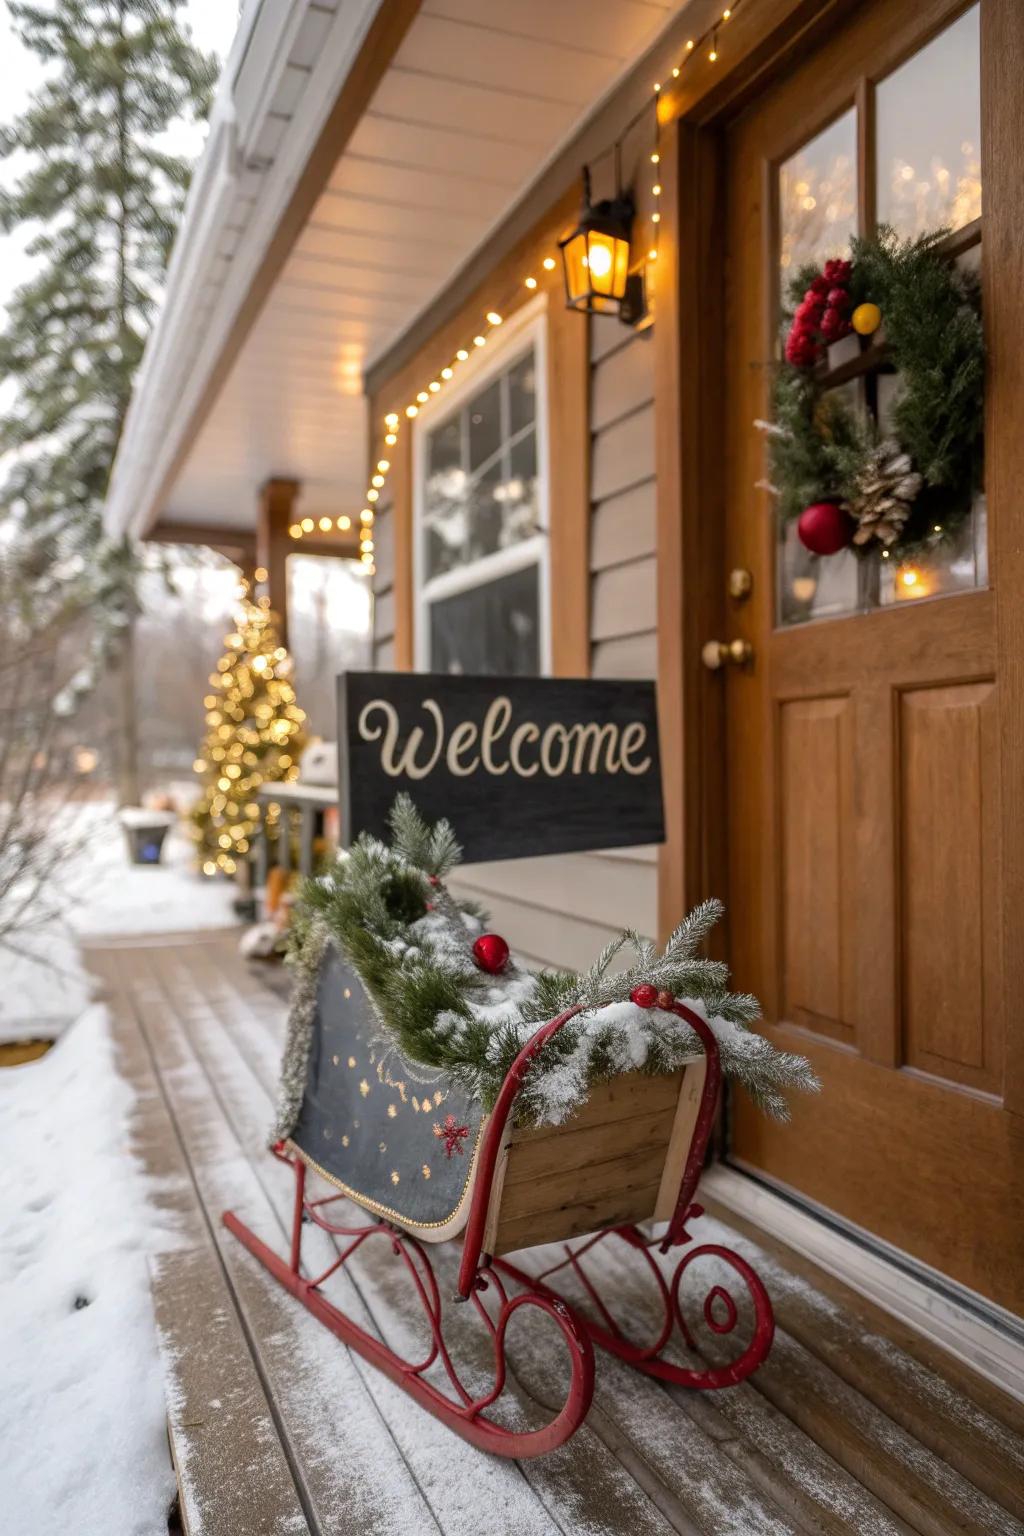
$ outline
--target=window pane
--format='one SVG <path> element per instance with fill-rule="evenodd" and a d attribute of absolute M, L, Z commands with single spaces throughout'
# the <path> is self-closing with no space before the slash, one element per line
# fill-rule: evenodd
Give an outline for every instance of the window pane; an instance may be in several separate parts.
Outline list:
<path fill-rule="evenodd" d="M 539 604 L 539 574 L 537 566 L 531 567 L 430 605 L 431 669 L 439 672 L 502 675 L 536 675 L 540 669 Z"/>
<path fill-rule="evenodd" d="M 535 420 L 536 401 L 535 359 L 532 350 L 509 370 L 509 434 L 514 435 Z"/>
<path fill-rule="evenodd" d="M 428 476 L 433 476 L 442 471 L 455 467 L 461 467 L 462 460 L 461 439 L 461 414 L 457 414 L 451 419 L 433 430 L 429 435 Z"/>
<path fill-rule="evenodd" d="M 943 226 L 960 227 L 981 215 L 979 9 L 977 5 L 877 86 L 876 96 L 877 215 L 879 222 L 893 225 L 901 235 L 910 236 Z"/>
<path fill-rule="evenodd" d="M 509 476 L 503 489 L 504 523 L 502 542 L 505 546 L 531 536 L 537 529 L 537 499 L 536 432 L 531 430 L 511 446 L 509 458 Z"/>
<path fill-rule="evenodd" d="M 502 440 L 500 405 L 500 379 L 495 381 L 470 401 L 468 409 L 469 421 L 469 461 L 468 468 L 472 471 L 478 468 L 496 452 Z"/>
<path fill-rule="evenodd" d="M 851 109 L 785 161 L 779 168 L 780 261 L 783 290 L 789 277 L 806 262 L 823 263 L 827 258 L 844 255 L 851 235 L 855 233 L 857 204 L 856 113 Z"/>
<path fill-rule="evenodd" d="M 466 555 L 467 562 L 492 553 L 501 548 L 502 514 L 502 496 L 504 489 L 504 474 L 502 462 L 498 458 L 479 478 L 473 485 L 471 493 L 471 511 L 469 527 L 469 543 Z"/>

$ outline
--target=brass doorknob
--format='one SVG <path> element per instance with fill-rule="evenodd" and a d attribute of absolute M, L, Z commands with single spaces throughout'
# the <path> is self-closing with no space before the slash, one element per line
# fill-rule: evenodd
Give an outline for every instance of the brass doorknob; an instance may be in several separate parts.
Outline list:
<path fill-rule="evenodd" d="M 710 640 L 702 647 L 702 662 L 709 670 L 717 670 L 728 664 L 739 666 L 747 665 L 753 659 L 753 648 L 749 641 L 737 638 L 729 642 Z"/>

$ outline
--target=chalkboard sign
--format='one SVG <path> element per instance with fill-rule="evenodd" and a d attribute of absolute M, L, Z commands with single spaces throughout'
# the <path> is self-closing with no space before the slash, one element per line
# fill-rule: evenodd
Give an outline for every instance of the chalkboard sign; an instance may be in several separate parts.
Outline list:
<path fill-rule="evenodd" d="M 302 1109 L 290 1139 L 309 1162 L 366 1208 L 411 1225 L 435 1229 L 454 1219 L 463 1207 L 482 1119 L 482 1106 L 441 1075 L 404 1063 L 395 1050 L 382 1048 L 381 1031 L 359 977 L 335 947 L 327 948 L 318 979 L 316 1010 Z M 453 1144 L 438 1134 L 450 1114 L 466 1134 Z"/>
<path fill-rule="evenodd" d="M 653 682 L 479 677 L 428 674 L 349 672 L 339 678 L 339 780 L 343 838 L 348 843 L 363 830 L 386 838 L 388 814 L 398 792 L 407 791 L 427 821 L 446 816 L 455 828 L 468 862 L 662 842 L 664 831 L 655 691 Z"/>

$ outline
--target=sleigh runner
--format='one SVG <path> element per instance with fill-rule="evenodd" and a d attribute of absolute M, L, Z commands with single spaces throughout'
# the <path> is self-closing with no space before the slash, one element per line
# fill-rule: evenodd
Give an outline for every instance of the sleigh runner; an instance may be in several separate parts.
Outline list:
<path fill-rule="evenodd" d="M 682 926 L 661 955 L 638 939 L 635 965 L 610 976 L 614 945 L 587 976 L 532 977 L 517 968 L 497 935 L 476 935 L 481 922 L 451 898 L 441 878 L 459 854 L 447 827 L 425 828 L 408 802 L 397 804 L 394 848 L 363 838 L 328 880 L 308 886 L 274 1154 L 295 1170 L 293 1225 L 289 1256 L 275 1254 L 230 1212 L 224 1222 L 266 1268 L 326 1326 L 465 1438 L 499 1456 L 541 1455 L 567 1440 L 586 1416 L 593 1390 L 595 1344 L 652 1376 L 702 1390 L 741 1382 L 766 1357 L 774 1334 L 771 1304 L 760 1278 L 742 1257 L 721 1245 L 693 1245 L 686 1223 L 702 1211 L 694 1199 L 719 1098 L 723 1061 L 777 1106 L 781 1081 L 809 1086 L 803 1067 L 736 1023 L 752 1002 L 723 993 L 721 971 L 694 953 L 718 909 L 709 904 Z M 406 1358 L 363 1329 L 325 1294 L 324 1286 L 369 1243 L 387 1249 L 406 1276 L 426 1323 L 429 1342 L 419 1358 Z M 505 1329 L 540 1312 L 556 1321 L 570 1362 L 565 1397 L 542 1428 L 520 1429 L 500 1422 L 493 1411 L 507 1384 Z M 661 1316 L 652 1336 L 636 1338 L 588 1273 L 587 1255 L 610 1241 L 642 1269 Z M 484 1390 L 468 1387 L 445 1342 L 452 1308 L 469 1301 L 490 1338 L 494 1367 Z M 311 1223 L 331 1234 L 336 1255 L 317 1273 L 303 1264 L 303 1231 Z M 455 1293 L 443 1295 L 430 1253 L 448 1240 L 462 1243 Z M 703 1276 L 697 1316 L 716 1345 L 712 1358 L 698 1358 L 683 1284 Z M 505 1255 L 560 1244 L 555 1262 L 535 1275 Z M 586 1313 L 562 1294 L 568 1283 L 587 1298 Z M 567 1004 L 538 1022 L 536 1015 L 556 995 Z M 668 1223 L 656 1238 L 644 1234 L 639 1222 Z M 327 1184 L 327 1193 L 310 1193 L 310 1170 Z M 696 1260 L 714 1263 L 710 1282 Z"/>

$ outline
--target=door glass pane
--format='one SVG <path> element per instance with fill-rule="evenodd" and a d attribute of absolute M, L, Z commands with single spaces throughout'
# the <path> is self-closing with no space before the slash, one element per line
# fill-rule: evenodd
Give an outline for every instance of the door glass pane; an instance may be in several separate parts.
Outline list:
<path fill-rule="evenodd" d="M 539 602 L 539 570 L 536 564 L 454 596 L 430 602 L 430 670 L 450 673 L 519 676 L 536 675 L 540 669 Z"/>
<path fill-rule="evenodd" d="M 877 216 L 880 223 L 890 224 L 904 237 L 946 226 L 958 229 L 981 215 L 979 6 L 975 6 L 876 87 L 876 118 Z"/>
<path fill-rule="evenodd" d="M 781 164 L 778 174 L 781 284 L 784 292 L 789 278 L 806 262 L 822 264 L 827 258 L 844 255 L 851 235 L 856 232 L 857 194 L 856 117 L 852 108 Z"/>

